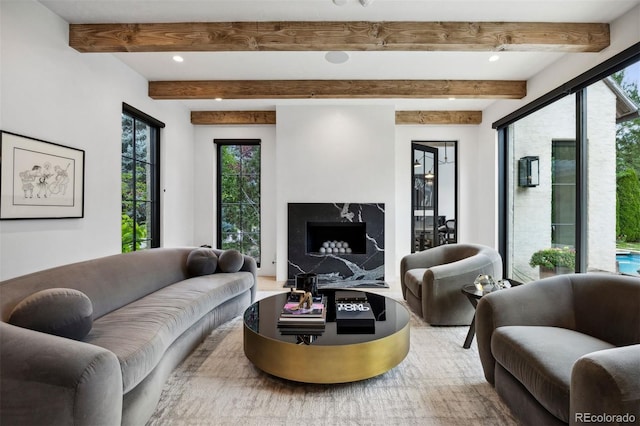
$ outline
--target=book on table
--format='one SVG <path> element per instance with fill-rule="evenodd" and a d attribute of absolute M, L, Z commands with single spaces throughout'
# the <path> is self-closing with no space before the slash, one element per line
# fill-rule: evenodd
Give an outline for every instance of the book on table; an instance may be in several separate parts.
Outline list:
<path fill-rule="evenodd" d="M 375 333 L 375 317 L 371 305 L 367 302 L 342 302 L 336 301 L 336 328 L 338 333 L 353 334 L 370 334 Z"/>
<path fill-rule="evenodd" d="M 324 299 L 319 298 L 313 300 L 311 308 L 299 307 L 299 302 L 295 301 L 287 301 L 283 307 L 278 320 L 278 327 L 288 327 L 323 328 L 326 322 L 326 304 Z"/>

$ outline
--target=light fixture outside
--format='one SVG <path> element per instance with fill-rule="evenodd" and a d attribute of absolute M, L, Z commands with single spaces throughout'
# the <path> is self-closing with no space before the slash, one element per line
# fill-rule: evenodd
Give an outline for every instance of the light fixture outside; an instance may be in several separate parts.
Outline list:
<path fill-rule="evenodd" d="M 172 59 L 176 62 L 180 63 L 184 61 L 184 58 L 183 57 L 178 55 L 174 55 Z"/>
<path fill-rule="evenodd" d="M 349 54 L 343 51 L 330 51 L 325 54 L 325 59 L 329 62 L 335 64 L 341 64 L 347 62 L 349 59 Z"/>

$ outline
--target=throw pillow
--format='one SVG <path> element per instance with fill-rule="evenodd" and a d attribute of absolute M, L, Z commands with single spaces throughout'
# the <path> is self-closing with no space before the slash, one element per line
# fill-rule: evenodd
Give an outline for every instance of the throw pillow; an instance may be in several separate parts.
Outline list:
<path fill-rule="evenodd" d="M 242 254 L 237 250 L 233 249 L 229 249 L 222 252 L 219 258 L 219 266 L 222 272 L 231 273 L 238 272 L 244 264 L 244 258 Z"/>
<path fill-rule="evenodd" d="M 93 304 L 87 295 L 80 291 L 68 288 L 52 288 L 37 292 L 23 299 L 12 311 L 8 323 L 33 330 L 77 340 L 81 340 L 88 334 L 92 327 Z"/>
<path fill-rule="evenodd" d="M 187 270 L 190 276 L 194 277 L 197 276 L 207 275 L 215 273 L 218 265 L 218 258 L 214 251 L 209 248 L 197 248 L 190 252 L 187 258 Z"/>

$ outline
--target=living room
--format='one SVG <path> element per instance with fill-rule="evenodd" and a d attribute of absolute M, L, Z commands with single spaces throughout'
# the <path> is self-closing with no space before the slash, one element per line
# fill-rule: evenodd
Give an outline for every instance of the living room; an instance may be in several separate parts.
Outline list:
<path fill-rule="evenodd" d="M 85 179 L 85 212 L 83 220 L 2 221 L 2 279 L 65 263 L 120 252 L 120 144 L 120 116 L 124 102 L 166 123 L 162 137 L 162 158 L 169 163 L 162 168 L 161 246 L 213 244 L 215 231 L 213 138 L 257 138 L 263 142 L 262 213 L 262 258 L 260 275 L 283 277 L 286 265 L 285 226 L 286 202 L 384 202 L 387 206 L 386 277 L 397 277 L 397 266 L 402 255 L 410 252 L 410 194 L 409 185 L 410 140 L 457 140 L 459 144 L 459 240 L 496 246 L 498 233 L 497 206 L 496 134 L 491 123 L 637 42 L 637 9 L 629 10 L 611 23 L 611 44 L 600 53 L 566 54 L 527 81 L 527 96 L 520 100 L 498 100 L 482 111 L 481 125 L 394 126 L 394 107 L 384 102 L 353 105 L 322 100 L 309 107 L 279 107 L 276 126 L 191 126 L 188 109 L 177 103 L 151 100 L 147 95 L 148 81 L 111 55 L 81 54 L 68 46 L 68 24 L 38 2 L 3 2 L 3 86 L 2 130 L 85 150 L 87 168 Z M 346 150 L 343 155 L 331 155 L 331 146 Z M 344 130 L 334 125 L 352 123 Z"/>
<path fill-rule="evenodd" d="M 216 170 L 215 140 L 258 139 L 261 145 L 261 250 L 258 277 L 279 287 L 287 278 L 287 208 L 289 203 L 380 203 L 385 205 L 384 275 L 392 291 L 400 292 L 400 262 L 412 250 L 411 179 L 412 141 L 456 141 L 458 162 L 457 241 L 499 248 L 501 240 L 498 136 L 493 124 L 585 72 L 640 42 L 640 1 L 617 1 L 614 6 L 606 1 L 593 2 L 585 15 L 610 25 L 610 46 L 593 53 L 557 53 L 536 57 L 518 79 L 526 80 L 526 95 L 519 99 L 466 99 L 483 114 L 479 124 L 396 124 L 397 105 L 394 99 L 355 99 L 257 100 L 254 109 L 276 111 L 276 124 L 242 125 L 193 125 L 190 112 L 210 108 L 211 100 L 174 101 L 152 99 L 149 95 L 149 78 L 123 60 L 126 53 L 82 53 L 69 46 L 69 22 L 51 10 L 66 2 L 25 0 L 2 0 L 0 4 L 1 62 L 0 130 L 84 151 L 83 213 L 80 219 L 0 220 L 0 281 L 58 266 L 120 253 L 122 248 L 121 121 L 124 103 L 164 123 L 161 139 L 160 246 L 168 248 L 217 245 Z M 273 66 L 260 79 L 300 79 L 295 72 Z M 553 2 L 526 2 L 527 8 L 537 3 L 541 15 L 549 14 L 549 21 L 568 22 L 567 16 L 541 11 L 554 7 Z M 215 106 L 218 110 L 239 110 L 239 101 L 224 100 Z M 493 20 L 529 21 L 513 10 Z M 455 106 L 442 107 L 440 102 L 435 109 L 459 110 L 462 100 L 439 99 Z M 247 63 L 245 77 L 261 67 L 259 58 Z M 334 64 L 321 64 L 331 70 L 326 79 L 341 78 Z M 346 6 L 367 11 L 386 0 L 379 0 L 364 8 L 357 3 Z M 168 51 L 165 68 L 192 65 L 174 63 Z M 499 61 L 493 71 L 496 79 L 502 78 Z M 460 10 L 466 21 L 482 20 Z M 88 7 L 85 22 L 102 22 L 91 16 Z M 137 7 L 148 12 L 154 9 L 140 1 Z M 76 2 L 76 13 L 83 15 L 83 2 Z M 438 78 L 457 79 L 454 70 Z M 412 70 L 411 78 L 421 75 L 420 70 Z M 193 79 L 200 79 L 198 72 L 193 66 Z M 227 74 L 225 79 L 246 78 Z M 428 101 L 418 109 L 429 110 Z M 521 52 L 503 52 L 517 57 Z M 429 8 L 438 2 L 427 0 Z M 224 16 L 214 20 L 231 21 Z"/>

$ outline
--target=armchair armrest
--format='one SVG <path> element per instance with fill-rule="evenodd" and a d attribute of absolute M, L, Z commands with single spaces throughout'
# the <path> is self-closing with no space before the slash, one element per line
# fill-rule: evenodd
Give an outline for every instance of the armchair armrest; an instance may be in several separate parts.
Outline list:
<path fill-rule="evenodd" d="M 488 382 L 494 383 L 495 360 L 491 351 L 491 338 L 495 329 L 502 326 L 515 325 L 553 326 L 571 329 L 575 329 L 575 317 L 571 282 L 567 277 L 557 276 L 552 278 L 488 294 L 480 299 L 476 312 L 475 321 L 478 349 L 485 376 Z"/>
<path fill-rule="evenodd" d="M 121 420 L 123 388 L 119 361 L 113 353 L 97 346 L 73 340 L 46 334 L 0 322 L 0 424 L 63 424 L 86 425 L 119 425 Z"/>
<path fill-rule="evenodd" d="M 584 424 L 589 421 L 587 416 L 620 416 L 619 420 L 612 418 L 598 423 L 632 424 L 640 419 L 640 344 L 621 347 L 594 352 L 581 357 L 573 366 L 571 378 L 570 403 L 570 425 Z"/>
<path fill-rule="evenodd" d="M 408 270 L 415 269 L 426 268 L 443 263 L 444 259 L 441 251 L 432 249 L 406 255 L 401 259 L 400 266 L 400 275 L 401 289 L 405 298 L 406 298 L 406 292 L 405 275 Z"/>
<path fill-rule="evenodd" d="M 244 262 L 240 270 L 240 271 L 244 271 L 249 272 L 253 275 L 254 279 L 254 284 L 251 289 L 251 302 L 255 301 L 257 290 L 257 264 L 254 258 L 247 255 L 243 255 Z"/>

